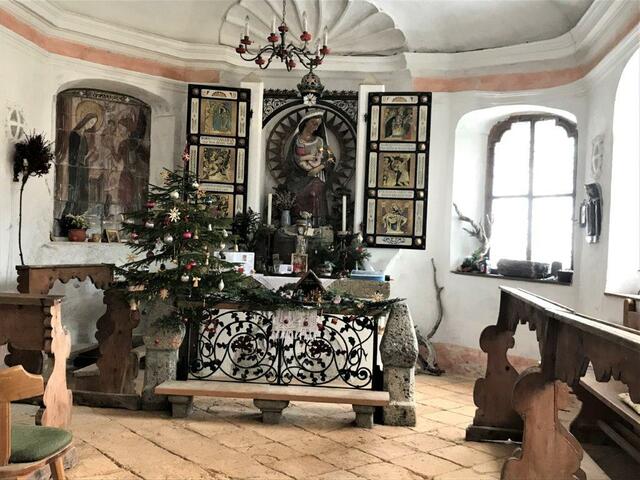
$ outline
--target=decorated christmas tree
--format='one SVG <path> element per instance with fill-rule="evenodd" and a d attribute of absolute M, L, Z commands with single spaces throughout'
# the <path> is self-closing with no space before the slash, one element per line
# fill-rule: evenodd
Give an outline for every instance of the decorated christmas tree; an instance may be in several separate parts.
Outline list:
<path fill-rule="evenodd" d="M 171 313 L 155 322 L 168 327 L 174 327 L 188 320 L 181 304 L 216 303 L 225 297 L 226 289 L 236 287 L 244 278 L 230 264 L 222 259 L 224 250 L 234 238 L 228 233 L 229 224 L 215 208 L 213 198 L 203 190 L 188 169 L 171 171 L 165 169 L 161 174 L 164 181 L 164 185 L 150 185 L 148 197 L 144 210 L 126 213 L 123 229 L 133 253 L 128 257 L 129 262 L 120 269 L 128 284 L 132 309 L 137 309 L 139 301 L 162 301 L 171 307 Z"/>

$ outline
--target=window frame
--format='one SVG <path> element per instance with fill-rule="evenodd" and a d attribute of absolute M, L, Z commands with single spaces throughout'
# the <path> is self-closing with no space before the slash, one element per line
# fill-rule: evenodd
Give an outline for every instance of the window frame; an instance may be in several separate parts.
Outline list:
<path fill-rule="evenodd" d="M 532 240 L 533 200 L 537 198 L 547 198 L 572 197 L 572 208 L 573 212 L 571 234 L 571 270 L 574 266 L 574 256 L 576 197 L 577 175 L 578 141 L 578 132 L 576 123 L 558 115 L 543 113 L 525 113 L 512 115 L 494 124 L 489 133 L 487 144 L 487 160 L 485 180 L 485 214 L 491 218 L 494 199 L 507 198 L 526 198 L 528 207 L 526 260 L 531 262 Z M 533 195 L 533 177 L 535 134 L 535 122 L 555 120 L 557 126 L 564 128 L 568 136 L 574 140 L 573 176 L 572 192 L 568 194 Z M 521 122 L 530 122 L 529 169 L 529 182 L 527 195 L 503 195 L 497 196 L 493 195 L 494 166 L 495 162 L 495 147 L 501 140 L 503 135 L 511 129 L 512 125 Z"/>

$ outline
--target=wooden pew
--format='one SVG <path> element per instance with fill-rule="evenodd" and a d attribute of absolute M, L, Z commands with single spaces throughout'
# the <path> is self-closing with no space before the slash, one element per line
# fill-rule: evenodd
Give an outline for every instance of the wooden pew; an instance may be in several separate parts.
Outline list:
<path fill-rule="evenodd" d="M 474 400 L 478 407 L 472 424 L 467 429 L 466 440 L 478 441 L 522 438 L 522 447 L 503 466 L 501 476 L 502 480 L 545 480 L 549 479 L 566 480 L 585 479 L 584 471 L 580 468 L 583 452 L 581 445 L 564 427 L 558 419 L 558 409 L 562 407 L 561 382 L 573 387 L 579 387 L 580 380 L 586 373 L 590 361 L 593 366 L 594 377 L 597 382 L 607 382 L 611 379 L 618 380 L 628 387 L 631 400 L 640 403 L 640 334 L 635 330 L 581 315 L 568 308 L 520 289 L 501 287 L 500 309 L 497 324 L 488 327 L 481 333 L 480 346 L 488 355 L 486 376 L 475 381 Z M 527 324 L 530 330 L 535 331 L 541 354 L 541 364 L 518 374 L 507 358 L 507 350 L 514 345 L 514 334 L 519 324 Z"/>
<path fill-rule="evenodd" d="M 71 416 L 72 396 L 71 391 L 67 389 L 66 376 L 66 362 L 70 349 L 70 338 L 68 333 L 63 327 L 61 321 L 61 297 L 37 294 L 0 293 L 0 345 L 9 343 L 21 352 L 35 353 L 47 355 L 49 364 L 44 369 L 46 384 L 42 401 L 45 406 L 37 416 L 43 426 L 64 428 L 69 426 Z M 4 360 L 8 366 L 19 366 L 22 356 L 9 353 Z"/>

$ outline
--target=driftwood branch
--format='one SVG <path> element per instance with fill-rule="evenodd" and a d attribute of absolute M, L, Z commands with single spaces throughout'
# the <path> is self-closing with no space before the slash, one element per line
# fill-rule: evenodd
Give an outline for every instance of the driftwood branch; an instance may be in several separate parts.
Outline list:
<path fill-rule="evenodd" d="M 440 286 L 437 280 L 437 270 L 434 259 L 431 258 L 433 273 L 434 285 L 436 293 L 436 300 L 438 307 L 438 318 L 425 338 L 416 327 L 416 333 L 419 346 L 419 352 L 418 361 L 423 371 L 432 375 L 441 375 L 445 371 L 440 369 L 437 363 L 437 356 L 435 348 L 430 340 L 436 333 L 443 319 L 444 312 L 441 294 L 444 287 Z"/>
<path fill-rule="evenodd" d="M 485 257 L 489 251 L 490 245 L 491 228 L 493 220 L 488 214 L 482 223 L 478 223 L 462 213 L 456 203 L 453 204 L 459 220 L 470 225 L 470 228 L 462 227 L 464 231 L 468 233 L 471 237 L 476 238 L 480 243 L 480 247 L 473 254 L 479 258 Z"/>

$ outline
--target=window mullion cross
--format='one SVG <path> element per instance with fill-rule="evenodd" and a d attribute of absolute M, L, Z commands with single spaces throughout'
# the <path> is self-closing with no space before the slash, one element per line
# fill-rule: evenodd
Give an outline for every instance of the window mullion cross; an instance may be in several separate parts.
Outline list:
<path fill-rule="evenodd" d="M 528 214 L 527 237 L 527 243 L 526 252 L 527 260 L 531 261 L 532 257 L 532 228 L 533 206 L 533 164 L 534 162 L 535 120 L 530 120 L 530 134 L 529 157 L 529 172 L 528 199 Z"/>

